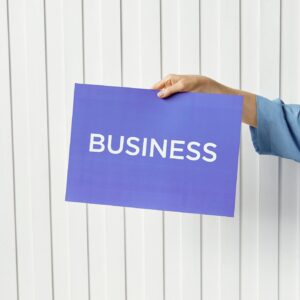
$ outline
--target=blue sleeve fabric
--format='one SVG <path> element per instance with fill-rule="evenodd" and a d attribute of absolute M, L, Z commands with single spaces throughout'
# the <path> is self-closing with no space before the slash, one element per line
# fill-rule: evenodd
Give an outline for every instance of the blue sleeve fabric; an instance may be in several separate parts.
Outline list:
<path fill-rule="evenodd" d="M 256 98 L 257 122 L 257 128 L 250 126 L 250 131 L 253 144 L 257 153 L 262 154 L 274 155 L 300 162 L 300 105 L 292 104 L 286 104 L 279 98 L 272 100 L 270 100 L 262 96 L 257 95 Z"/>

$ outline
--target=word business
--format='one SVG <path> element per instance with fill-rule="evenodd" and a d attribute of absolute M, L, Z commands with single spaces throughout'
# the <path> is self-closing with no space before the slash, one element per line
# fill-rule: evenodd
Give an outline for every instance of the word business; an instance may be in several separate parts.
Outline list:
<path fill-rule="evenodd" d="M 186 145 L 185 141 L 179 140 L 171 140 L 169 144 L 165 138 L 161 144 L 154 138 L 146 139 L 148 138 L 129 137 L 125 140 L 124 136 L 119 137 L 117 149 L 113 149 L 112 142 L 113 138 L 112 135 L 108 135 L 107 140 L 104 135 L 91 132 L 89 150 L 91 152 L 103 152 L 107 150 L 110 154 L 120 154 L 124 151 L 127 155 L 134 156 L 139 155 L 153 157 L 158 154 L 162 158 L 166 158 L 182 160 L 185 158 L 192 161 L 196 161 L 201 158 L 200 149 L 200 143 L 195 141 L 188 142 L 186 146 L 190 154 L 183 155 L 184 150 L 182 146 Z M 217 147 L 217 145 L 213 143 L 204 144 L 203 150 L 206 156 L 202 156 L 202 159 L 207 162 L 214 162 L 217 157 L 217 153 L 212 149 Z M 107 145 L 105 145 L 106 139 L 107 141 Z"/>

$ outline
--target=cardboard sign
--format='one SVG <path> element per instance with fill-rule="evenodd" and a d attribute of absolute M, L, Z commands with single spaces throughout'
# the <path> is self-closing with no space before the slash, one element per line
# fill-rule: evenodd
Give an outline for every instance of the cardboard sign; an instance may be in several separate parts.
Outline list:
<path fill-rule="evenodd" d="M 226 216 L 234 216 L 234 209 L 240 136 L 241 118 L 243 97 L 234 95 L 187 93 L 179 93 L 166 99 L 158 99 L 156 90 L 76 84 L 75 88 L 66 195 L 66 201 L 70 201 L 184 212 Z"/>

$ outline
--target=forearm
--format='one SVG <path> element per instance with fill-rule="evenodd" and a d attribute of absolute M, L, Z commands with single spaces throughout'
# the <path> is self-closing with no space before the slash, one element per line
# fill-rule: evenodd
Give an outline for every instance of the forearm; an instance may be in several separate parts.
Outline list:
<path fill-rule="evenodd" d="M 221 85 L 220 92 L 221 93 L 239 95 L 244 97 L 243 105 L 242 120 L 245 123 L 253 127 L 257 127 L 257 123 L 256 102 L 256 95 L 246 91 L 241 90 L 228 87 L 224 85 Z"/>
<path fill-rule="evenodd" d="M 253 127 L 257 127 L 257 123 L 256 106 L 256 95 L 245 91 L 239 90 L 235 90 L 235 94 L 243 96 L 244 98 L 243 106 L 242 121 L 247 124 L 252 126 Z"/>

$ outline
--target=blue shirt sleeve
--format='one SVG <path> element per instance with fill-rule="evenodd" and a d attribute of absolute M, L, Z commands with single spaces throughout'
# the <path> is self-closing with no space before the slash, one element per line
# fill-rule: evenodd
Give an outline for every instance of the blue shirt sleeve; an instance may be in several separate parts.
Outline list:
<path fill-rule="evenodd" d="M 272 155 L 294 160 L 300 163 L 300 105 L 292 104 L 286 104 L 279 98 L 272 100 L 270 100 L 262 96 L 257 95 L 256 98 L 257 122 L 257 128 L 250 126 L 250 131 L 253 144 L 257 153 Z"/>

